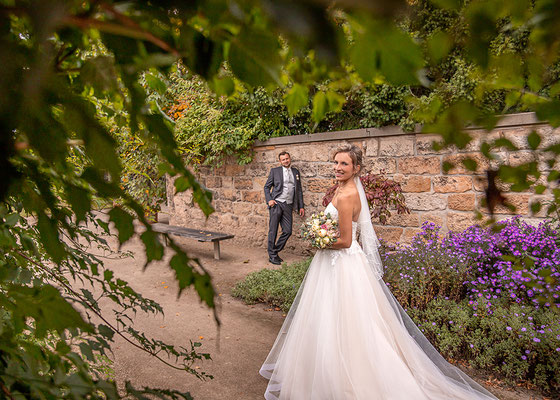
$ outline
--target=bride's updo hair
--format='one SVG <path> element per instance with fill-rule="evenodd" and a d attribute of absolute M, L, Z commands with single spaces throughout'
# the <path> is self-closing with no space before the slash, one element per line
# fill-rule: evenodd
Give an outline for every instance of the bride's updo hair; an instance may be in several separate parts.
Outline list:
<path fill-rule="evenodd" d="M 333 155 L 333 159 L 339 153 L 347 153 L 352 160 L 354 167 L 359 166 L 361 170 L 357 173 L 360 174 L 363 168 L 363 154 L 361 149 L 357 145 L 346 143 L 341 145 L 334 151 Z"/>

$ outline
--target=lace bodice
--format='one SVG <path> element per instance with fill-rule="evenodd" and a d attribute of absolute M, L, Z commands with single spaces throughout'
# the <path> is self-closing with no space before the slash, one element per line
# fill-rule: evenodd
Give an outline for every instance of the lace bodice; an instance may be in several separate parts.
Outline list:
<path fill-rule="evenodd" d="M 330 214 L 332 218 L 333 219 L 338 220 L 338 211 L 335 206 L 331 203 L 329 203 L 324 212 L 326 214 Z M 357 241 L 357 231 L 358 223 L 353 221 L 352 222 L 352 239 L 353 241 Z"/>

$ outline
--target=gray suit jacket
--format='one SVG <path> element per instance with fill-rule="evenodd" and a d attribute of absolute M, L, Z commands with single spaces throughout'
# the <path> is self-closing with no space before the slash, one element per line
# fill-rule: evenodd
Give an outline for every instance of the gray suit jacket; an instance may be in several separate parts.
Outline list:
<path fill-rule="evenodd" d="M 276 199 L 282 193 L 283 187 L 283 173 L 281 165 L 280 167 L 272 168 L 264 187 L 265 198 L 267 203 L 271 200 Z M 294 193 L 293 206 L 295 210 L 298 210 L 304 208 L 303 195 L 299 170 L 295 168 L 291 167 L 292 172 L 294 176 L 295 188 Z"/>

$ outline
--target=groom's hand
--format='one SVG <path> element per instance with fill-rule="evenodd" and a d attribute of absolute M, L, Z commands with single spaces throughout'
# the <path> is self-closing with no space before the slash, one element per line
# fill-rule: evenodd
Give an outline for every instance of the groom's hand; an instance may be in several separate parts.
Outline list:
<path fill-rule="evenodd" d="M 268 203 L 269 207 L 272 207 L 276 205 L 277 204 L 275 200 L 270 200 Z"/>
<path fill-rule="evenodd" d="M 301 217 L 303 218 L 305 214 L 305 211 L 302 207 L 299 211 L 299 213 L 300 217 Z"/>

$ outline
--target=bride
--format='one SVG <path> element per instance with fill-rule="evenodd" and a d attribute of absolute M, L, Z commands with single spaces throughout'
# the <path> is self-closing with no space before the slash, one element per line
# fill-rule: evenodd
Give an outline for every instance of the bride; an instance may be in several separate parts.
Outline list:
<path fill-rule="evenodd" d="M 366 400 L 381 399 L 404 400 L 439 399 L 495 399 L 495 397 L 458 369 L 446 362 L 421 333 L 394 298 L 381 278 L 383 269 L 377 248 L 378 243 L 371 221 L 364 190 L 358 176 L 362 166 L 362 152 L 356 145 L 344 145 L 336 150 L 334 157 L 334 170 L 338 185 L 337 192 L 325 211 L 339 222 L 340 238 L 330 249 L 317 251 L 298 293 L 273 346 L 259 373 L 270 381 L 265 394 L 266 400 Z M 359 230 L 362 247 L 357 241 L 357 230 Z"/>

